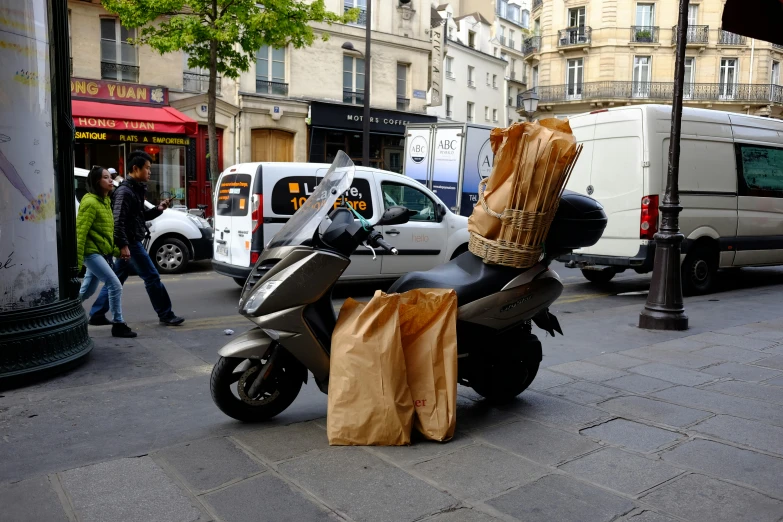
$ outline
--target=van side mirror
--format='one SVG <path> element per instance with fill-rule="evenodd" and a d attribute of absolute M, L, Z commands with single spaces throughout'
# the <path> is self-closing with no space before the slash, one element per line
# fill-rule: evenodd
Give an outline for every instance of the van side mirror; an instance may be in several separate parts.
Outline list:
<path fill-rule="evenodd" d="M 384 213 L 377 225 L 399 225 L 407 223 L 411 217 L 418 213 L 414 210 L 410 210 L 405 207 L 399 206 L 390 206 Z"/>
<path fill-rule="evenodd" d="M 439 203 L 437 206 L 437 222 L 441 222 L 446 215 L 447 213 L 446 207 Z"/>

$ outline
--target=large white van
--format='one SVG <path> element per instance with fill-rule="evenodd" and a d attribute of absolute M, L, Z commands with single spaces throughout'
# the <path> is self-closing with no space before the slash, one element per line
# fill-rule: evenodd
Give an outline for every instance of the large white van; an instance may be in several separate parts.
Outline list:
<path fill-rule="evenodd" d="M 684 237 L 682 262 L 683 286 L 687 293 L 707 293 L 713 287 L 718 268 L 776 265 L 783 264 L 783 121 L 766 118 L 704 109 L 683 108 L 679 185 L 681 205 L 680 228 Z M 594 197 L 603 205 L 608 215 L 608 224 L 599 243 L 562 258 L 569 266 L 582 268 L 585 278 L 595 282 L 607 282 L 617 273 L 629 268 L 643 274 L 652 270 L 654 257 L 654 239 L 667 178 L 671 120 L 671 106 L 641 105 L 595 111 L 570 118 L 570 123 L 577 140 L 585 146 L 566 188 Z"/>
<path fill-rule="evenodd" d="M 352 187 L 346 194 L 347 201 L 359 214 L 373 224 L 379 220 L 387 206 L 400 205 L 419 212 L 407 224 L 381 227 L 386 240 L 399 250 L 398 256 L 384 255 L 378 250 L 378 260 L 373 260 L 371 251 L 361 248 L 356 251 L 342 279 L 350 280 L 394 278 L 411 271 L 427 270 L 445 262 L 467 250 L 468 241 L 467 218 L 454 214 L 426 187 L 407 176 L 371 168 L 357 167 Z M 265 245 L 308 197 L 329 168 L 328 164 L 304 163 L 246 163 L 230 167 L 220 175 L 216 194 L 214 223 L 215 233 L 213 267 L 216 272 L 233 278 L 242 286 Z"/>

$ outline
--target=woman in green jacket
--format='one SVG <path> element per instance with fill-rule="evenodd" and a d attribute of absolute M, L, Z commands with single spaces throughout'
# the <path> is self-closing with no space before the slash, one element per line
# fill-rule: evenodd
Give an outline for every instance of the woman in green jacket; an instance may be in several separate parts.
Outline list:
<path fill-rule="evenodd" d="M 112 267 L 113 263 L 112 256 L 119 253 L 114 244 L 114 219 L 109 194 L 113 187 L 110 172 L 96 165 L 88 174 L 88 193 L 81 199 L 76 221 L 78 266 L 86 265 L 87 270 L 80 291 L 80 297 L 83 302 L 95 292 L 99 281 L 103 281 L 108 290 L 110 309 L 113 315 L 112 336 L 117 337 L 131 338 L 137 335 L 125 324 L 122 314 L 121 306 L 122 286 Z"/>

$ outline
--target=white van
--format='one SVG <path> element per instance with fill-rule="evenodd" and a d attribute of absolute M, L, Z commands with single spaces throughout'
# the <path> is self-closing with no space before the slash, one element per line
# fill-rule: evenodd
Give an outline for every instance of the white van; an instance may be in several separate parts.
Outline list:
<path fill-rule="evenodd" d="M 233 278 L 238 284 L 243 285 L 265 245 L 307 198 L 329 168 L 328 164 L 304 163 L 246 163 L 230 167 L 220 175 L 216 194 L 214 223 L 215 233 L 213 267 L 216 272 Z M 379 255 L 376 261 L 369 250 L 361 248 L 354 253 L 351 264 L 342 277 L 348 280 L 394 278 L 411 271 L 427 270 L 443 263 L 467 250 L 468 241 L 467 218 L 452 213 L 431 191 L 415 180 L 399 174 L 370 168 L 357 167 L 352 187 L 346 194 L 348 202 L 361 215 L 371 223 L 377 222 L 387 206 L 402 205 L 419 212 L 407 224 L 380 227 L 387 241 L 399 250 L 399 256 Z"/>
<path fill-rule="evenodd" d="M 783 265 L 783 121 L 760 117 L 703 109 L 683 108 L 679 178 L 680 203 L 683 208 L 679 219 L 681 232 L 685 237 L 682 260 L 683 286 L 687 293 L 705 293 L 711 291 L 718 268 Z M 577 140 L 585 146 L 566 188 L 594 197 L 603 205 L 610 219 L 599 243 L 560 259 L 572 267 L 580 267 L 589 281 L 607 282 L 617 273 L 630 268 L 642 274 L 653 270 L 654 240 L 667 178 L 671 120 L 671 106 L 641 105 L 595 111 L 570 118 L 570 123 Z"/>
<path fill-rule="evenodd" d="M 182 273 L 190 262 L 208 259 L 212 258 L 213 236 L 213 229 L 205 219 L 176 210 L 167 209 L 157 218 L 147 223 L 151 235 L 148 250 L 149 254 L 160 274 L 173 274 Z M 75 185 L 76 207 L 77 214 L 81 199 L 87 191 L 87 178 L 89 171 L 79 168 L 75 168 Z M 146 200 L 145 205 L 148 209 L 154 206 Z"/>

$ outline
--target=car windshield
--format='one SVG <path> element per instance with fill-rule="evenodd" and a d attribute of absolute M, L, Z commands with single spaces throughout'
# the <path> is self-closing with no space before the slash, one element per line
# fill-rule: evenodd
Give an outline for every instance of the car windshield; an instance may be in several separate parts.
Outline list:
<path fill-rule="evenodd" d="M 268 244 L 266 248 L 274 248 L 295 245 L 299 245 L 312 238 L 323 219 L 334 206 L 339 197 L 350 189 L 353 181 L 355 169 L 353 162 L 344 152 L 339 151 L 334 161 L 328 170 L 325 176 L 306 201 L 294 214 L 279 231 Z"/>

